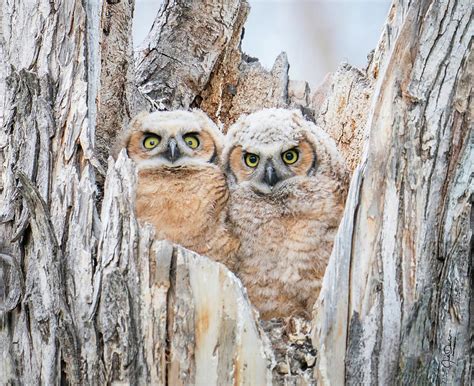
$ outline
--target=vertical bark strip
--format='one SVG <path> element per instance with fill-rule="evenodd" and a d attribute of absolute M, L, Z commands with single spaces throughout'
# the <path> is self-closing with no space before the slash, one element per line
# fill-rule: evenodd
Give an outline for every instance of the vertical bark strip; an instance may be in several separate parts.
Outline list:
<path fill-rule="evenodd" d="M 81 328 L 88 309 L 88 293 L 91 289 L 96 223 L 94 195 L 95 187 L 93 165 L 97 165 L 93 152 L 95 119 L 93 106 L 98 85 L 94 80 L 97 38 L 87 32 L 98 2 L 68 2 L 60 3 L 38 0 L 34 1 L 4 1 L 2 5 L 3 29 L 2 49 L 7 70 L 3 133 L 6 143 L 3 151 L 6 162 L 3 171 L 4 187 L 1 204 L 0 246 L 10 253 L 20 266 L 25 277 L 25 294 L 20 304 L 10 315 L 6 327 L 10 331 L 1 347 L 10 347 L 4 356 L 12 365 L 4 377 L 5 382 L 58 384 L 64 376 L 74 385 L 94 378 L 95 374 L 87 365 L 95 361 L 90 349 L 90 341 L 94 339 Z"/>
<path fill-rule="evenodd" d="M 356 170 L 345 215 L 315 311 L 314 343 L 319 353 L 317 372 L 323 383 L 377 384 L 414 383 L 468 384 L 472 381 L 469 330 L 470 317 L 469 300 L 472 295 L 469 273 L 471 195 L 473 191 L 472 170 L 473 155 L 472 118 L 472 38 L 474 31 L 471 6 L 468 1 L 426 2 L 399 3 L 392 12 L 392 20 L 397 20 L 398 29 L 387 41 L 369 122 L 370 135 L 361 166 Z M 336 297 L 342 292 L 349 296 Z"/>
<path fill-rule="evenodd" d="M 96 137 L 97 141 L 97 149 L 102 164 L 106 166 L 112 142 L 114 142 L 118 132 L 125 128 L 134 113 L 134 85 L 133 80 L 134 74 L 132 44 L 132 25 L 135 0 L 119 1 L 103 1 L 101 14 L 100 37 L 100 83 Z"/>

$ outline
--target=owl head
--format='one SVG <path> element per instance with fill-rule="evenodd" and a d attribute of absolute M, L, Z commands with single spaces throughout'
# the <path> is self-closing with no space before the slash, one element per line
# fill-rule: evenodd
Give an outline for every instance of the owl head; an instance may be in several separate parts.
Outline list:
<path fill-rule="evenodd" d="M 151 113 L 145 112 L 138 114 L 130 123 L 130 127 L 121 140 L 121 147 L 125 147 L 130 158 L 135 161 L 139 170 L 144 169 L 164 167 L 180 167 L 194 165 L 217 164 L 220 158 L 223 144 L 223 135 L 218 128 L 203 112 L 198 110 L 188 111 L 177 110 L 175 111 L 159 111 Z"/>
<path fill-rule="evenodd" d="M 308 177 L 315 177 L 318 173 L 329 174 L 337 174 L 341 169 L 342 162 L 334 142 L 327 134 L 310 122 L 306 121 L 299 110 L 294 110 L 270 108 L 240 118 L 228 131 L 222 157 L 225 171 L 232 186 L 241 186 L 249 188 L 259 194 L 270 194 L 280 191 L 292 183 Z"/>

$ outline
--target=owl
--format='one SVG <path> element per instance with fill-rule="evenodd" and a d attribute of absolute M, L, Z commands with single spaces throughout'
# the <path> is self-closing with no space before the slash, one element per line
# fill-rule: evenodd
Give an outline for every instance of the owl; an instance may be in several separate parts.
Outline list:
<path fill-rule="evenodd" d="M 137 164 L 138 178 L 136 193 L 136 213 L 140 222 L 150 223 L 154 226 L 156 239 L 165 239 L 181 245 L 198 253 L 230 265 L 232 253 L 237 249 L 238 241 L 230 234 L 225 225 L 226 210 L 229 193 L 225 176 L 218 164 L 222 153 L 223 135 L 212 121 L 201 110 L 176 111 L 141 113 L 131 121 L 129 129 L 122 140 L 122 147 L 126 147 L 129 157 Z"/>
<path fill-rule="evenodd" d="M 263 320 L 275 317 L 298 316 L 309 317 L 314 303 L 318 295 L 337 229 L 342 216 L 347 189 L 348 171 L 332 139 L 323 131 L 304 119 L 300 111 L 283 109 L 266 109 L 240 118 L 228 131 L 222 157 L 224 170 L 228 177 L 230 193 L 228 219 L 230 227 L 240 242 L 236 272 L 246 287 L 251 301 L 259 310 Z"/>

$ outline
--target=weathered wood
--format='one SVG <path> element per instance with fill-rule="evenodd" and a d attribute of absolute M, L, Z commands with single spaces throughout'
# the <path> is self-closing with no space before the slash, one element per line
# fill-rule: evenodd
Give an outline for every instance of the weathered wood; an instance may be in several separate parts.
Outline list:
<path fill-rule="evenodd" d="M 54 3 L 37 0 L 32 2 L 10 1 L 2 10 L 7 29 L 2 45 L 2 64 L 8 69 L 5 92 L 6 101 L 2 137 L 7 140 L 3 149 L 6 162 L 2 170 L 4 185 L 1 202 L 0 247 L 4 257 L 0 266 L 0 278 L 8 278 L 1 286 L 0 357 L 0 383 L 27 384 L 102 384 L 106 383 L 169 384 L 180 378 L 185 384 L 210 377 L 218 384 L 234 381 L 240 384 L 271 384 L 272 353 L 239 281 L 223 266 L 178 247 L 154 241 L 152 228 L 139 226 L 134 217 L 134 188 L 136 177 L 131 161 L 122 155 L 115 163 L 110 161 L 103 191 L 98 191 L 96 180 L 105 172 L 95 153 L 96 120 L 109 128 L 125 120 L 129 110 L 115 104 L 113 89 L 124 84 L 123 72 L 111 83 L 111 72 L 101 72 L 99 57 L 99 2 Z M 214 283 L 213 293 L 201 294 L 208 283 Z M 97 117 L 97 95 L 102 109 Z M 99 75 L 104 86 L 107 90 L 99 90 Z M 121 98 L 131 110 L 134 103 Z M 111 51 L 103 46 L 104 59 Z"/>
<path fill-rule="evenodd" d="M 334 73 L 327 76 L 324 82 L 311 96 L 311 100 L 307 105 L 314 111 L 315 123 L 329 134 L 335 141 L 350 169 L 354 170 L 359 163 L 364 143 L 364 133 L 372 100 L 373 86 L 375 79 L 366 73 L 345 63 Z"/>
<path fill-rule="evenodd" d="M 93 239 L 95 224 L 91 222 L 79 222 L 74 213 L 88 216 L 87 206 L 94 207 L 94 189 L 79 191 L 79 181 L 86 179 L 94 186 L 92 164 L 97 164 L 93 151 L 93 133 L 95 118 L 90 108 L 94 105 L 98 83 L 94 79 L 96 59 L 92 47 L 86 48 L 95 38 L 87 32 L 87 20 L 93 24 L 93 3 L 88 10 L 79 2 L 67 2 L 58 7 L 54 3 L 39 0 L 24 2 L 3 2 L 3 61 L 7 68 L 3 135 L 8 139 L 4 151 L 6 164 L 3 170 L 4 189 L 1 202 L 0 243 L 2 250 L 6 249 L 21 267 L 25 280 L 25 295 L 16 309 L 10 313 L 6 327 L 11 333 L 2 336 L 2 347 L 10 347 L 2 356 L 12 364 L 2 377 L 5 382 L 57 384 L 63 376 L 76 385 L 87 377 L 94 379 L 95 374 L 82 367 L 83 356 L 90 355 L 89 337 L 80 327 L 88 309 L 87 296 L 90 286 L 95 244 L 87 245 L 88 240 Z M 80 241 L 73 249 L 73 240 Z M 74 229 L 74 239 L 68 239 Z"/>
<path fill-rule="evenodd" d="M 468 1 L 427 1 L 394 3 L 381 45 L 385 53 L 378 54 L 378 80 L 375 86 L 374 99 L 368 122 L 370 137 L 366 144 L 361 166 L 357 168 L 352 183 L 344 217 L 315 311 L 314 342 L 318 351 L 317 375 L 323 384 L 415 384 L 472 384 L 472 360 L 470 336 L 472 281 L 469 277 L 472 230 L 470 224 L 473 187 L 472 172 L 474 155 L 472 129 L 472 84 L 473 70 L 472 38 L 474 31 L 471 6 Z"/>
<path fill-rule="evenodd" d="M 0 127 L 3 127 L 4 117 L 4 109 L 6 89 L 5 79 L 7 71 L 7 64 L 5 60 L 0 60 Z M 0 165 L 3 165 L 4 160 L 3 149 L 6 145 L 7 139 L 6 135 L 4 134 L 2 129 L 0 132 Z M 4 48 L 5 42 L 3 34 L 3 28 L 0 27 L 0 58 L 4 58 Z M 3 189 L 3 180 L 2 176 L 3 172 L 2 168 L 0 168 L 0 195 Z M 3 24 L 3 7 L 0 7 L 0 26 L 4 25 Z"/>
<path fill-rule="evenodd" d="M 289 65 L 287 57 L 285 53 L 281 53 L 276 59 L 274 65 L 270 71 L 265 70 L 259 62 L 251 58 L 245 57 L 240 66 L 240 72 L 235 94 L 231 107 L 228 112 L 227 122 L 232 123 L 242 114 L 246 114 L 254 112 L 267 107 L 286 107 L 289 105 L 288 100 L 288 75 Z"/>
<path fill-rule="evenodd" d="M 209 0 L 196 2 L 192 1 L 181 2 L 172 0 L 163 3 L 151 31 L 137 53 L 136 58 L 136 81 L 141 91 L 167 108 L 189 107 L 204 89 L 219 60 L 224 60 L 230 44 L 236 40 L 231 38 L 236 34 L 240 34 L 248 9 L 247 0 L 217 1 Z"/>
<path fill-rule="evenodd" d="M 81 2 L 19 1 L 2 1 L 0 88 L 5 98 L 0 143 L 3 155 L 0 218 L 0 382 L 14 384 L 234 384 L 311 383 L 310 377 L 291 374 L 271 380 L 275 356 L 239 281 L 223 266 L 180 247 L 155 240 L 151 227 L 138 224 L 133 213 L 135 169 L 124 153 L 104 167 L 107 145 L 136 109 L 200 106 L 225 127 L 240 115 L 270 106 L 298 106 L 336 139 L 352 168 L 363 153 L 361 165 L 355 171 L 344 217 L 316 309 L 313 340 L 318 350 L 317 375 L 320 384 L 360 383 L 364 384 L 421 383 L 469 384 L 472 380 L 472 301 L 471 256 L 473 139 L 472 134 L 472 11 L 467 1 L 394 2 L 382 37 L 365 72 L 345 65 L 329 76 L 325 84 L 312 95 L 306 82 L 289 80 L 286 56 L 280 54 L 270 72 L 240 51 L 240 41 L 249 6 L 246 1 L 207 0 L 200 2 L 165 1 L 144 47 L 137 53 L 137 87 L 132 83 L 130 30 L 133 1 Z M 96 182 L 107 175 L 103 191 Z"/>
<path fill-rule="evenodd" d="M 271 384 L 271 351 L 254 319 L 253 312 L 240 282 L 229 270 L 222 265 L 177 246 L 153 240 L 153 230 L 150 226 L 140 227 L 133 216 L 135 172 L 131 163 L 123 152 L 115 165 L 110 163 L 101 217 L 104 223 L 102 236 L 99 242 L 99 266 L 95 280 L 94 310 L 97 315 L 98 331 L 103 340 L 104 373 L 106 382 L 166 384 L 229 384 L 237 378 L 241 384 Z"/>
<path fill-rule="evenodd" d="M 6 313 L 14 309 L 17 305 L 24 290 L 24 282 L 22 273 L 17 261 L 10 255 L 4 254 L 0 254 L 0 268 L 1 266 L 0 275 L 0 317 L 4 317 Z"/>
<path fill-rule="evenodd" d="M 132 109 L 134 89 L 134 71 L 132 37 L 132 24 L 135 0 L 129 1 L 103 1 L 102 6 L 100 22 L 100 87 L 98 95 L 96 142 L 96 149 L 102 164 L 106 166 L 111 146 L 114 142 L 119 131 L 127 125 L 132 116 L 137 113 Z"/>

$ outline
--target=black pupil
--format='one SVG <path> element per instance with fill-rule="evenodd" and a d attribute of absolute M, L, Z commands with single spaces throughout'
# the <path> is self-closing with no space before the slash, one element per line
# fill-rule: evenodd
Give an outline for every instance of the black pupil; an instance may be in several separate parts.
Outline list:
<path fill-rule="evenodd" d="M 257 161 L 257 157 L 254 155 L 250 155 L 249 158 L 250 163 L 256 163 Z"/>
<path fill-rule="evenodd" d="M 286 158 L 289 162 L 290 161 L 294 159 L 294 154 L 292 152 L 288 152 L 287 154 L 286 152 Z"/>
<path fill-rule="evenodd" d="M 190 137 L 187 142 L 188 144 L 192 145 L 193 143 L 192 139 Z"/>
<path fill-rule="evenodd" d="M 149 142 L 149 143 L 151 146 L 155 145 L 155 140 L 153 139 L 152 138 Z"/>

